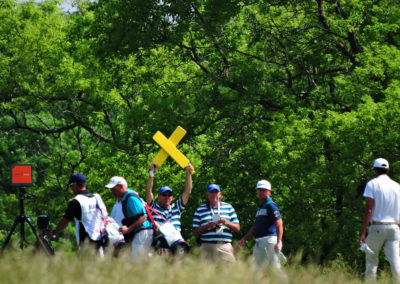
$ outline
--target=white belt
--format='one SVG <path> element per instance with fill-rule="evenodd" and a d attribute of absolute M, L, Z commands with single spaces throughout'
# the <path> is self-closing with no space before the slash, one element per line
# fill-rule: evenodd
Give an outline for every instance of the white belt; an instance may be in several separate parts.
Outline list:
<path fill-rule="evenodd" d="M 277 238 L 277 236 L 275 235 L 269 235 L 271 236 L 267 236 L 256 238 L 255 241 L 257 242 L 262 240 L 267 239 L 274 237 Z"/>

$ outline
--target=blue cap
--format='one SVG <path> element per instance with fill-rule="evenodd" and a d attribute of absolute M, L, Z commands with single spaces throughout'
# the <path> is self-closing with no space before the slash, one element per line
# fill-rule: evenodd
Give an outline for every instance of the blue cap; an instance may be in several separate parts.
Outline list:
<path fill-rule="evenodd" d="M 210 192 L 214 190 L 217 190 L 219 192 L 221 191 L 219 186 L 216 184 L 210 184 L 208 187 L 207 191 Z"/>
<path fill-rule="evenodd" d="M 68 184 L 70 185 L 74 183 L 82 184 L 86 183 L 86 178 L 83 174 L 77 173 L 76 174 L 72 174 L 70 177 Z"/>
<path fill-rule="evenodd" d="M 172 194 L 173 192 L 171 188 L 167 186 L 163 186 L 163 188 L 162 186 L 158 192 L 158 194 L 161 194 L 167 191 L 170 191 Z"/>

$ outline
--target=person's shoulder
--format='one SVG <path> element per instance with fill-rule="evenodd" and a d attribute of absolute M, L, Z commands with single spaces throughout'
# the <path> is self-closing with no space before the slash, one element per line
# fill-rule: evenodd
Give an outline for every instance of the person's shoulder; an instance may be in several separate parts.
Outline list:
<path fill-rule="evenodd" d="M 73 199 L 70 200 L 70 202 L 77 202 L 87 200 L 87 198 L 94 197 L 94 195 L 90 193 L 89 195 L 86 191 L 81 191 L 83 192 L 80 192 L 76 195 L 75 195 Z"/>
<path fill-rule="evenodd" d="M 366 187 L 366 188 L 371 187 L 372 187 L 377 183 L 379 182 L 379 176 L 374 178 L 373 178 L 367 182 Z"/>
<path fill-rule="evenodd" d="M 174 203 L 183 202 L 183 195 L 180 195 L 176 200 Z"/>
<path fill-rule="evenodd" d="M 391 181 L 395 186 L 396 187 L 400 190 L 400 184 L 396 181 L 392 179 L 390 179 Z"/>
<path fill-rule="evenodd" d="M 268 203 L 267 204 L 266 206 L 272 208 L 274 210 L 278 210 L 278 205 L 271 199 L 272 200 Z"/>
<path fill-rule="evenodd" d="M 183 198 L 181 194 L 171 205 L 172 206 L 179 206 L 183 207 L 182 206 L 184 207 L 185 205 L 183 201 Z"/>
<path fill-rule="evenodd" d="M 235 212 L 235 209 L 230 203 L 224 202 L 221 201 L 221 210 L 225 212 Z"/>
<path fill-rule="evenodd" d="M 230 204 L 230 203 L 222 201 L 221 202 L 221 207 L 224 207 L 229 208 L 227 207 L 232 208 L 234 207 Z"/>
<path fill-rule="evenodd" d="M 272 204 L 276 205 L 276 203 L 272 198 L 271 196 L 267 201 L 267 204 Z"/>
<path fill-rule="evenodd" d="M 94 194 L 87 189 L 86 190 L 80 191 L 77 196 L 82 196 L 91 198 L 94 197 Z"/>
<path fill-rule="evenodd" d="M 154 208 L 160 205 L 158 204 L 153 198 L 149 204 L 150 207 Z"/>
<path fill-rule="evenodd" d="M 127 189 L 127 190 L 122 199 L 122 200 L 129 199 L 134 199 L 136 196 L 136 198 L 140 196 L 133 190 L 129 189 Z"/>
<path fill-rule="evenodd" d="M 199 205 L 196 210 L 197 211 L 205 210 L 209 208 L 208 207 L 207 203 L 206 203 Z"/>
<path fill-rule="evenodd" d="M 134 195 L 138 195 L 138 193 L 137 192 L 133 190 L 128 188 L 126 192 L 126 194 L 131 195 L 131 196 Z"/>
<path fill-rule="evenodd" d="M 78 204 L 79 205 L 80 204 L 78 198 L 80 197 L 76 198 L 78 197 L 76 195 L 73 199 L 69 200 L 68 205 L 73 205 Z"/>
<path fill-rule="evenodd" d="M 157 202 L 153 200 L 153 202 L 151 206 L 156 210 L 159 211 L 164 211 L 165 209 Z"/>
<path fill-rule="evenodd" d="M 93 193 L 92 196 L 100 200 L 102 200 L 102 199 L 101 195 L 97 193 Z"/>
<path fill-rule="evenodd" d="M 399 183 L 392 179 L 387 175 L 385 174 L 383 174 L 378 176 L 373 179 L 370 180 L 367 184 L 367 186 L 372 186 L 379 183 L 380 184 L 386 184 L 386 185 L 390 184 L 393 186 L 400 187 Z"/>

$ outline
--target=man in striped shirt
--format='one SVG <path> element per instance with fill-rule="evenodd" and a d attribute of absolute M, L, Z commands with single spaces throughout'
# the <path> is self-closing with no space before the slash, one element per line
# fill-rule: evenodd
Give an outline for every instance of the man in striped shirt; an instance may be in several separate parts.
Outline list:
<path fill-rule="evenodd" d="M 192 172 L 194 171 L 194 167 L 190 164 L 186 167 L 186 181 L 184 191 L 182 195 L 178 199 L 176 202 L 172 203 L 173 199 L 173 193 L 172 189 L 168 186 L 162 186 L 158 192 L 158 202 L 155 201 L 152 191 L 154 182 L 154 174 L 156 170 L 156 165 L 152 163 L 149 169 L 149 176 L 146 187 L 146 202 L 160 215 L 152 214 L 154 219 L 158 224 L 162 224 L 167 221 L 173 224 L 175 228 L 179 231 L 181 231 L 181 216 L 182 212 L 185 208 L 191 194 L 192 188 Z"/>
<path fill-rule="evenodd" d="M 200 239 L 201 244 L 200 248 L 203 256 L 208 260 L 215 260 L 215 258 L 230 262 L 236 262 L 231 243 L 232 239 L 232 231 L 239 232 L 240 230 L 239 220 L 233 207 L 228 203 L 220 201 L 220 198 L 222 194 L 220 188 L 217 184 L 212 184 L 208 186 L 206 195 L 208 202 L 198 207 L 194 215 L 193 224 L 193 234 Z"/>

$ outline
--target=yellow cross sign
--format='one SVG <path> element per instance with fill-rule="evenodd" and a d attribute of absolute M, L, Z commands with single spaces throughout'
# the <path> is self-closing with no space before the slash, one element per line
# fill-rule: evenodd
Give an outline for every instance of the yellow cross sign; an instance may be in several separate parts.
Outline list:
<path fill-rule="evenodd" d="M 153 141 L 154 140 L 160 145 L 162 149 L 158 153 L 153 160 L 153 163 L 158 166 L 160 166 L 164 163 L 168 156 L 170 156 L 183 168 L 189 165 L 190 162 L 188 158 L 177 149 L 176 147 L 180 141 L 184 136 L 187 131 L 180 126 L 179 125 L 168 139 L 158 130 L 153 137 Z M 194 171 L 191 173 L 194 174 Z"/>

